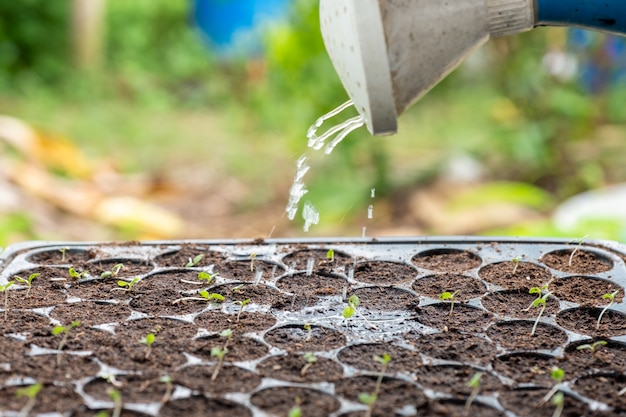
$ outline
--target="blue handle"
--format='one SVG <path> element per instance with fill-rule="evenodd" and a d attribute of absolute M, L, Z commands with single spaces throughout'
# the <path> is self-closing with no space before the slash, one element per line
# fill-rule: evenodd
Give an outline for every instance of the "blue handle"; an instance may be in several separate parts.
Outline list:
<path fill-rule="evenodd" d="M 537 0 L 537 26 L 575 26 L 619 34 L 626 34 L 626 0 Z"/>

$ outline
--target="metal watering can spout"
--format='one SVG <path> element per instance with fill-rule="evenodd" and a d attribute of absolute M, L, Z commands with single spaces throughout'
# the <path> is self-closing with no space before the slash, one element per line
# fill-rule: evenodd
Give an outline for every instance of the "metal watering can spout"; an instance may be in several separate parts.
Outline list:
<path fill-rule="evenodd" d="M 397 133 L 397 117 L 451 72 L 476 49 L 493 37 L 507 36 L 530 30 L 535 27 L 548 25 L 577 26 L 617 33 L 626 33 L 626 1 L 621 0 L 347 0 L 320 0 L 320 18 L 322 34 L 329 56 L 345 88 L 358 111 L 363 117 L 370 133 L 377 135 Z"/>

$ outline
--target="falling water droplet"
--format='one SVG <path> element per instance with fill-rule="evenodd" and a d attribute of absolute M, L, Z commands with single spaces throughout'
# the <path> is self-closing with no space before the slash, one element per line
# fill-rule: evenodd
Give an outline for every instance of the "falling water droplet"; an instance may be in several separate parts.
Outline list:
<path fill-rule="evenodd" d="M 366 226 L 362 227 L 362 238 L 365 238 L 366 236 L 366 227 L 364 227 Z"/>
<path fill-rule="evenodd" d="M 375 198 L 375 188 L 372 188 L 370 194 L 370 198 Z"/>
<path fill-rule="evenodd" d="M 313 258 L 308 258 L 307 261 L 306 275 L 308 276 L 312 275 L 314 265 L 315 261 Z"/>
<path fill-rule="evenodd" d="M 305 222 L 303 229 L 306 232 L 308 232 L 311 225 L 317 225 L 319 222 L 320 215 L 318 210 L 307 200 L 303 208 L 302 216 Z"/>
<path fill-rule="evenodd" d="M 368 208 L 368 213 L 367 215 L 368 219 L 372 219 L 373 217 L 373 213 L 374 207 L 373 205 L 369 205 Z"/>

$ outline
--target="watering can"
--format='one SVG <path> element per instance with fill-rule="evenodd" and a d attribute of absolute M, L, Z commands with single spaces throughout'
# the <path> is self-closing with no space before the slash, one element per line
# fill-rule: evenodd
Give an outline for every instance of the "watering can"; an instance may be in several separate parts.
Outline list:
<path fill-rule="evenodd" d="M 626 0 L 320 0 L 320 18 L 322 34 L 326 48 L 343 85 L 372 135 L 392 134 L 397 132 L 397 117 L 445 77 L 476 49 L 492 38 L 512 35 L 530 30 L 538 26 L 573 26 L 626 35 Z"/>

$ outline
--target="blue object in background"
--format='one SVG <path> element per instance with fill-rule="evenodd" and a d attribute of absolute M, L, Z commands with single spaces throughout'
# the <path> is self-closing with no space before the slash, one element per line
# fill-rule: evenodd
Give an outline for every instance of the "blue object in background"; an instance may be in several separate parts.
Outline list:
<path fill-rule="evenodd" d="M 265 24 L 282 20 L 287 17 L 290 0 L 194 0 L 193 17 L 195 23 L 208 42 L 211 48 L 222 56 L 236 55 L 248 56 L 260 53 L 261 47 L 261 40 L 259 35 Z"/>
<path fill-rule="evenodd" d="M 626 34 L 626 1 L 622 0 L 537 0 L 537 22 L 539 25 L 562 26 L 575 26 L 616 33 Z"/>

